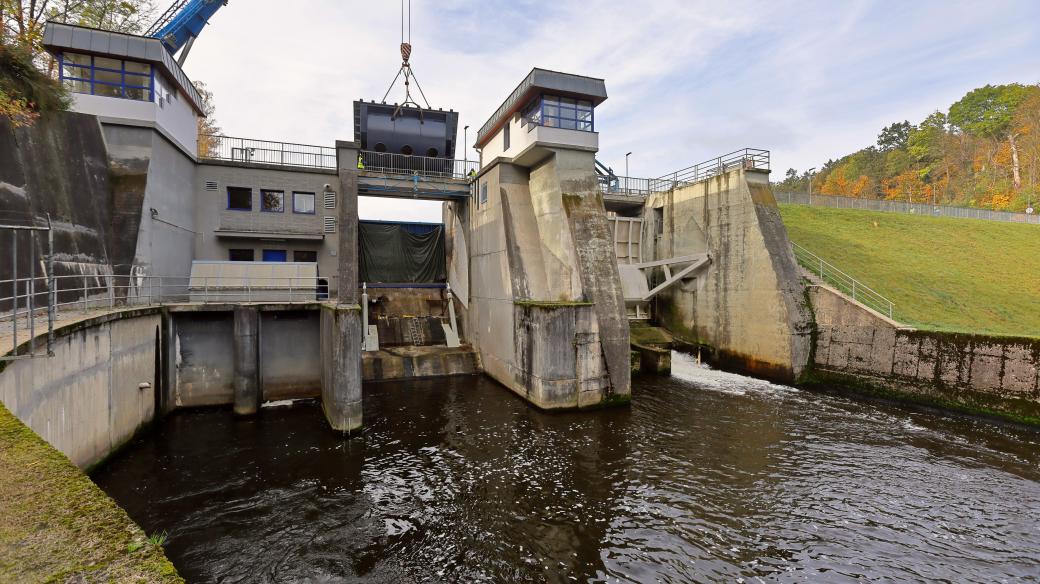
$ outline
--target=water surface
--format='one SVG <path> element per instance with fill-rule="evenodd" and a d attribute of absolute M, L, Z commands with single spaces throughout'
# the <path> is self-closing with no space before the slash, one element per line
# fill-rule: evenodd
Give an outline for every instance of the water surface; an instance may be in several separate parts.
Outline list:
<path fill-rule="evenodd" d="M 678 582 L 727 580 L 840 581 L 861 577 L 905 581 L 1020 581 L 1040 578 L 1040 434 L 797 390 L 701 368 L 676 353 L 673 377 L 636 377 L 632 407 L 575 414 L 541 414 L 493 382 L 480 377 L 367 385 L 364 394 L 365 432 L 345 440 L 328 431 L 316 402 L 265 408 L 255 419 L 237 420 L 225 409 L 178 412 L 113 459 L 93 477 L 147 532 L 168 531 L 167 555 L 190 582 L 334 582 L 541 581 Z"/>

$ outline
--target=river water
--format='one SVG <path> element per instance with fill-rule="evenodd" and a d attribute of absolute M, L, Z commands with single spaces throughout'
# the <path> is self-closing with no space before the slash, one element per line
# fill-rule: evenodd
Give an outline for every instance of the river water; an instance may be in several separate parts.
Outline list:
<path fill-rule="evenodd" d="M 328 431 L 316 402 L 264 408 L 255 419 L 237 420 L 225 409 L 189 411 L 172 415 L 101 468 L 93 477 L 148 533 L 167 531 L 166 553 L 188 582 L 428 582 L 531 581 L 538 582 L 843 581 L 861 577 L 899 581 L 997 582 L 1040 579 L 1040 434 L 798 390 L 702 368 L 677 353 L 672 377 L 636 377 L 632 407 L 573 414 L 542 414 L 491 381 L 477 377 L 365 386 L 363 435 L 345 440 Z"/>

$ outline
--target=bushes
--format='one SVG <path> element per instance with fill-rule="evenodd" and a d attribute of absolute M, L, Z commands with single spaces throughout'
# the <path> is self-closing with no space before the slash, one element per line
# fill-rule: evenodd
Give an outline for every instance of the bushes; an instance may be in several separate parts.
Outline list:
<path fill-rule="evenodd" d="M 0 116 L 10 120 L 15 127 L 29 125 L 42 115 L 67 109 L 69 102 L 68 94 L 57 82 L 36 68 L 31 55 L 27 50 L 0 42 Z"/>

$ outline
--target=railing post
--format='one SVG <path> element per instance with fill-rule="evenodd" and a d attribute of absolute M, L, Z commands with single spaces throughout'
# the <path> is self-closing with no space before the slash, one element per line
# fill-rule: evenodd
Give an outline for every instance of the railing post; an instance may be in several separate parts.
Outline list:
<path fill-rule="evenodd" d="M 12 304 L 13 349 L 12 354 L 17 356 L 18 340 L 18 325 L 17 321 L 18 299 L 17 257 L 17 237 L 18 231 L 12 229 L 12 285 L 13 287 Z"/>
<path fill-rule="evenodd" d="M 53 267 L 53 233 L 48 213 L 48 277 L 49 281 L 48 288 L 48 293 L 50 301 L 48 303 L 48 343 L 47 345 L 48 355 L 52 354 L 52 349 L 54 337 L 54 323 L 57 295 L 56 287 L 57 283 Z"/>
<path fill-rule="evenodd" d="M 824 264 L 822 258 L 819 258 L 819 267 L 820 275 L 821 279 L 824 278 Z"/>
<path fill-rule="evenodd" d="M 88 310 L 87 291 L 87 278 L 85 275 L 82 279 L 83 287 L 83 310 L 85 314 Z"/>
<path fill-rule="evenodd" d="M 35 278 L 35 231 L 30 231 L 30 246 L 29 250 L 30 266 L 28 289 L 28 299 L 27 303 L 28 311 L 28 322 L 30 337 L 29 342 L 30 356 L 35 356 L 35 316 L 34 312 Z"/>
<path fill-rule="evenodd" d="M 852 279 L 852 299 L 856 301 L 856 282 L 858 282 L 854 279 Z"/>

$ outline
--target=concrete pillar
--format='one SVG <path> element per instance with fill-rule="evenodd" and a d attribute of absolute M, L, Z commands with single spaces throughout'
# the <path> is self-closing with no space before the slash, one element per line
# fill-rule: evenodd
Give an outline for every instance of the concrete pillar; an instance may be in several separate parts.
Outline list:
<path fill-rule="evenodd" d="M 234 412 L 239 415 L 252 415 L 258 411 L 260 398 L 258 351 L 259 323 L 259 312 L 256 307 L 244 306 L 236 306 L 234 310 L 233 344 L 234 360 Z"/>
<path fill-rule="evenodd" d="M 327 421 L 333 430 L 348 433 L 358 430 L 362 425 L 362 378 L 361 355 L 362 333 L 360 310 L 357 305 L 326 305 L 322 307 L 320 324 L 321 344 L 321 362 L 322 404 Z"/>
<path fill-rule="evenodd" d="M 338 300 L 340 304 L 358 304 L 358 271 L 359 267 L 358 252 L 358 170 L 357 165 L 359 150 L 355 142 L 336 141 L 338 171 L 340 186 L 340 199 L 338 225 L 339 242 L 338 253 Z"/>

